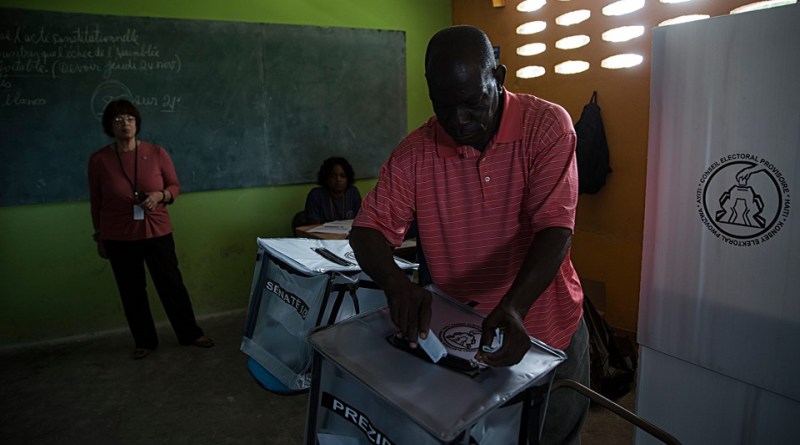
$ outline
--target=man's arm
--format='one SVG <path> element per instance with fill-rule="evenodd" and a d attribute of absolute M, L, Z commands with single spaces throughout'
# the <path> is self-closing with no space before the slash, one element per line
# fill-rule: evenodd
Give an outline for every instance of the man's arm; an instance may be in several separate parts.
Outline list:
<path fill-rule="evenodd" d="M 530 347 L 530 340 L 524 325 L 524 319 L 533 304 L 553 280 L 565 258 L 571 243 L 571 230 L 567 228 L 553 227 L 536 232 L 526 257 L 510 289 L 483 323 L 482 346 L 491 344 L 494 334 L 495 328 L 501 328 L 504 332 L 503 347 L 494 353 L 477 352 L 476 358 L 492 366 L 509 366 L 519 362 Z"/>
<path fill-rule="evenodd" d="M 405 273 L 394 262 L 393 251 L 383 235 L 375 229 L 360 227 L 353 227 L 350 234 L 350 244 L 353 249 L 360 267 L 385 291 L 392 320 L 413 347 L 415 347 L 418 336 L 426 337 L 429 329 L 431 316 L 431 297 L 430 293 L 408 280 Z"/>

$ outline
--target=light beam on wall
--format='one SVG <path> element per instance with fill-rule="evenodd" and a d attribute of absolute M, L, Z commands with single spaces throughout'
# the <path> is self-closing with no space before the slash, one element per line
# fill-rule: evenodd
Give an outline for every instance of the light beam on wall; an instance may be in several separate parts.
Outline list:
<path fill-rule="evenodd" d="M 590 18 L 591 14 L 591 11 L 587 9 L 582 9 L 563 14 L 555 19 L 555 23 L 561 26 L 568 26 L 580 23 Z"/>
<path fill-rule="evenodd" d="M 643 60 L 643 56 L 636 54 L 620 54 L 612 56 L 605 59 L 601 62 L 601 67 L 608 69 L 616 69 L 629 68 L 641 64 Z"/>
<path fill-rule="evenodd" d="M 602 8 L 602 13 L 607 16 L 616 16 L 628 14 L 643 8 L 645 4 L 645 0 L 619 0 Z"/>
<path fill-rule="evenodd" d="M 661 22 L 658 26 L 666 26 L 695 21 L 707 19 L 711 16 L 705 14 L 693 14 L 681 16 L 666 20 Z"/>
<path fill-rule="evenodd" d="M 544 75 L 546 71 L 544 67 L 540 66 L 527 66 L 522 68 L 521 68 L 516 71 L 516 77 L 523 79 L 535 78 Z"/>
<path fill-rule="evenodd" d="M 523 56 L 530 56 L 537 55 L 542 53 L 546 50 L 546 46 L 544 43 L 540 43 L 532 43 L 528 44 L 518 47 L 516 51 L 518 55 Z"/>
<path fill-rule="evenodd" d="M 608 42 L 625 42 L 641 36 L 644 34 L 644 26 L 622 26 L 624 27 L 613 28 L 602 33 L 601 39 Z"/>
<path fill-rule="evenodd" d="M 761 1 L 741 6 L 730 11 L 731 14 L 735 14 L 770 8 L 775 7 L 788 5 L 797 3 L 797 0 L 769 0 L 767 1 Z"/>
<path fill-rule="evenodd" d="M 537 33 L 543 31 L 547 26 L 546 22 L 542 21 L 533 21 L 522 24 L 516 28 L 516 33 L 520 35 L 528 35 Z"/>
<path fill-rule="evenodd" d="M 569 60 L 558 64 L 554 67 L 554 71 L 559 74 L 576 74 L 588 70 L 590 66 L 589 62 L 578 60 Z"/>
<path fill-rule="evenodd" d="M 586 35 L 572 35 L 558 40 L 555 44 L 556 47 L 563 50 L 575 49 L 587 45 L 590 41 L 590 37 Z"/>
<path fill-rule="evenodd" d="M 531 12 L 536 11 L 542 8 L 546 4 L 546 0 L 525 0 L 517 5 L 517 10 L 521 12 Z"/>

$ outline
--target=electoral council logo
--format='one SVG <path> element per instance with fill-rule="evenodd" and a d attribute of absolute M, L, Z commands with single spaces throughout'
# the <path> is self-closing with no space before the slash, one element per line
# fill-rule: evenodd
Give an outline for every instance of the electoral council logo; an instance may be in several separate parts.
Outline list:
<path fill-rule="evenodd" d="M 776 165 L 763 157 L 747 153 L 738 153 L 724 156 L 710 164 L 702 174 L 696 192 L 696 203 L 699 216 L 706 229 L 719 239 L 728 244 L 738 246 L 754 246 L 772 239 L 784 228 L 790 213 L 791 196 L 787 180 Z"/>
<path fill-rule="evenodd" d="M 467 323 L 456 323 L 446 326 L 439 331 L 438 336 L 442 342 L 447 348 L 458 351 L 467 352 L 477 352 L 482 334 L 481 327 L 475 324 Z"/>

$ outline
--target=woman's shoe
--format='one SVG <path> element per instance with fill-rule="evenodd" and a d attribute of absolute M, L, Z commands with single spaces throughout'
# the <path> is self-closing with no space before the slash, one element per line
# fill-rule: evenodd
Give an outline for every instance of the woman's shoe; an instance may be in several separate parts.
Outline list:
<path fill-rule="evenodd" d="M 198 347 L 205 348 L 210 348 L 214 346 L 215 345 L 213 340 L 204 335 L 195 340 L 193 344 Z"/>
<path fill-rule="evenodd" d="M 136 348 L 132 354 L 132 358 L 135 360 L 139 360 L 144 358 L 149 355 L 152 351 L 153 350 L 142 348 Z"/>

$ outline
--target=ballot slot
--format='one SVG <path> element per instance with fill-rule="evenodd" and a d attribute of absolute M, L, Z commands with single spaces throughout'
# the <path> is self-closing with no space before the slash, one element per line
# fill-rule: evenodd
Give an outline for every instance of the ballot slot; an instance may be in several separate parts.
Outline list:
<path fill-rule="evenodd" d="M 440 366 L 471 377 L 476 377 L 486 366 L 474 360 L 467 359 L 456 355 L 448 354 L 442 357 L 435 364 L 430 356 L 420 347 L 412 348 L 406 338 L 398 333 L 386 336 L 386 340 L 393 346 L 434 365 Z"/>

